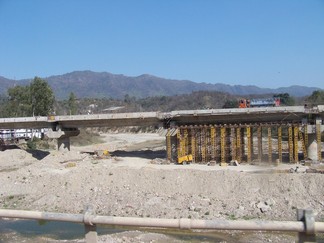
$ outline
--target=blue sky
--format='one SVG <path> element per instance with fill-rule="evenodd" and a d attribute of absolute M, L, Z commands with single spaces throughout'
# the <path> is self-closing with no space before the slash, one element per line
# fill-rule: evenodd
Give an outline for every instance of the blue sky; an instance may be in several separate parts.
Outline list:
<path fill-rule="evenodd" d="M 210 83 L 224 83 L 232 85 L 253 85 L 272 88 L 294 85 L 303 85 L 324 88 L 324 0 L 149 0 L 0 0 L 0 76 L 12 79 L 32 78 L 36 76 L 46 77 L 81 70 L 103 71 L 130 76 L 137 76 L 143 74 L 151 74 L 159 77 Z"/>

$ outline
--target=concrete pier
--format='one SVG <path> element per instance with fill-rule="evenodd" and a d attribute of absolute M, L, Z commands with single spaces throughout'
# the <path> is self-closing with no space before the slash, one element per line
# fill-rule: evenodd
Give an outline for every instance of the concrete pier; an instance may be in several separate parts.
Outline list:
<path fill-rule="evenodd" d="M 70 137 L 79 135 L 80 132 L 81 131 L 76 128 L 75 129 L 63 130 L 59 129 L 58 131 L 49 130 L 46 134 L 46 135 L 48 138 L 57 139 L 58 147 L 58 149 L 59 151 L 66 150 L 70 151 Z"/>

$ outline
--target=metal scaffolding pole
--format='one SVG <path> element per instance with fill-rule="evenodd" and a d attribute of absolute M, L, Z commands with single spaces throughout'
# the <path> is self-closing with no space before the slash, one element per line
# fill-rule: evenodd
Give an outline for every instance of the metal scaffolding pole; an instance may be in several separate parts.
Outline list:
<path fill-rule="evenodd" d="M 301 141 L 303 153 L 303 158 L 306 159 L 307 157 L 307 151 L 306 147 L 307 145 L 305 143 L 303 135 L 300 129 L 299 130 L 299 140 Z"/>
<path fill-rule="evenodd" d="M 294 125 L 294 131 L 293 129 L 294 137 L 294 162 L 297 163 L 298 163 L 299 160 L 298 157 L 299 148 L 298 143 L 298 135 L 299 129 L 297 125 Z"/>
<path fill-rule="evenodd" d="M 252 147 L 251 138 L 251 127 L 249 126 L 246 127 L 247 144 L 247 162 L 251 162 L 252 154 L 252 150 L 251 145 Z"/>
<path fill-rule="evenodd" d="M 169 127 L 166 135 L 166 141 L 167 157 L 168 161 L 170 161 L 171 163 L 172 159 L 172 149 L 171 138 L 171 134 L 170 129 Z"/>
<path fill-rule="evenodd" d="M 196 162 L 196 132 L 194 127 L 192 127 L 191 130 L 191 153 L 193 158 L 193 162 Z"/>
<path fill-rule="evenodd" d="M 241 145 L 242 147 L 241 142 L 242 138 L 241 137 L 241 127 L 237 127 L 236 129 L 236 133 L 237 139 L 236 138 L 237 148 L 237 161 L 240 162 L 242 161 L 242 149 Z"/>
<path fill-rule="evenodd" d="M 231 150 L 232 160 L 236 160 L 237 150 L 236 143 L 235 128 L 233 127 L 231 127 Z"/>
<path fill-rule="evenodd" d="M 319 162 L 320 161 L 322 160 L 321 147 L 321 125 L 322 124 L 318 123 L 316 125 L 316 132 L 317 148 L 317 154 L 318 152 L 317 156 Z"/>
<path fill-rule="evenodd" d="M 279 126 L 278 129 L 278 158 L 280 163 L 282 163 L 282 126 Z"/>
<path fill-rule="evenodd" d="M 221 163 L 225 163 L 226 156 L 225 152 L 226 153 L 225 147 L 226 143 L 226 127 L 222 126 L 224 127 L 221 127 Z"/>
<path fill-rule="evenodd" d="M 188 155 L 189 153 L 189 143 L 188 134 L 188 130 L 187 126 L 183 129 L 184 131 L 183 130 L 184 136 L 184 147 L 185 155 Z"/>
<path fill-rule="evenodd" d="M 216 128 L 213 126 L 210 127 L 210 132 L 211 148 L 211 160 L 215 161 L 216 159 Z"/>
<path fill-rule="evenodd" d="M 271 163 L 272 161 L 272 140 L 271 127 L 268 127 L 268 162 Z"/>
<path fill-rule="evenodd" d="M 262 160 L 262 128 L 260 124 L 257 128 L 257 132 L 258 148 L 258 161 L 261 162 Z"/>
<path fill-rule="evenodd" d="M 206 157 L 207 153 L 206 155 L 207 148 L 206 143 L 207 145 L 206 136 L 206 131 L 205 127 L 201 127 L 201 159 L 202 157 L 201 162 L 206 163 L 207 161 L 206 162 Z"/>
<path fill-rule="evenodd" d="M 289 125 L 288 130 L 288 141 L 289 157 L 289 162 L 292 163 L 294 159 L 293 154 L 293 131 L 291 125 Z"/>

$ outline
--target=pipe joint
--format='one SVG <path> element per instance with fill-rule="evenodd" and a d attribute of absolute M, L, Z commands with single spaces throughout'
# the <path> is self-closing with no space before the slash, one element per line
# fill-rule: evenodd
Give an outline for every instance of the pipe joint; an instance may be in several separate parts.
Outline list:
<path fill-rule="evenodd" d="M 85 211 L 83 219 L 83 222 L 84 224 L 93 226 L 95 224 L 92 222 L 94 217 L 95 217 L 95 214 L 93 208 L 90 206 L 88 206 Z"/>
<path fill-rule="evenodd" d="M 183 218 L 179 219 L 179 227 L 182 229 L 191 229 L 191 219 L 190 219 Z"/>

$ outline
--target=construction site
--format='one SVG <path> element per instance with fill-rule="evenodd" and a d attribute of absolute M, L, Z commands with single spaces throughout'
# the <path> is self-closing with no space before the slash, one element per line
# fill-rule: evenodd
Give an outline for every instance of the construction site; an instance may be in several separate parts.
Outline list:
<path fill-rule="evenodd" d="M 3 129 L 24 127 L 37 129 L 44 128 L 48 129 L 45 135 L 57 141 L 55 149 L 41 150 L 30 150 L 20 145 L 0 152 L 0 201 L 3 211 L 18 210 L 74 214 L 83 213 L 86 205 L 92 205 L 96 214 L 117 217 L 139 218 L 143 220 L 167 220 L 193 223 L 197 220 L 228 220 L 235 224 L 236 220 L 254 221 L 263 220 L 296 221 L 296 209 L 311 209 L 316 221 L 322 224 L 324 217 L 324 199 L 322 190 L 324 186 L 322 157 L 323 143 L 321 138 L 323 107 L 319 107 L 311 112 L 303 107 L 272 107 L 265 108 L 227 109 L 217 110 L 177 111 L 166 113 L 126 113 L 116 114 L 18 118 L 10 118 L 0 119 L 0 127 Z M 298 233 L 277 234 L 257 231 L 248 233 L 234 232 L 179 231 L 175 234 L 168 232 L 150 232 L 145 229 L 121 229 L 121 233 L 112 233 L 100 236 L 98 242 L 149 242 L 153 239 L 158 239 L 162 242 L 187 242 L 182 238 L 191 235 L 190 240 L 210 242 L 295 242 L 298 238 Z M 29 235 L 10 221 L 0 221 L 1 234 L 0 241 L 9 242 L 58 242 L 67 238 L 54 239 L 47 235 Z M 121 129 L 100 133 L 101 142 L 82 147 L 69 144 L 73 138 L 77 141 L 80 132 L 77 128 L 98 127 L 110 127 L 115 125 Z M 120 128 L 132 125 L 160 126 L 156 133 L 126 133 Z M 84 242 L 84 233 L 69 238 L 69 242 Z M 316 234 L 317 239 L 322 240 L 323 234 Z"/>
<path fill-rule="evenodd" d="M 310 149 L 306 150 L 309 143 L 308 124 L 236 124 L 234 125 L 218 125 L 182 126 L 175 128 L 169 128 L 166 132 L 167 156 L 168 160 L 175 162 L 183 161 L 197 163 L 219 163 L 224 164 L 231 161 L 244 162 L 248 163 L 266 161 L 270 163 L 277 162 L 299 163 L 308 159 L 308 152 L 313 153 Z M 322 157 L 321 144 L 321 127 L 319 123 L 316 128 L 315 146 L 317 151 L 316 157 L 320 162 Z M 311 137 L 313 143 L 314 136 Z M 315 157 L 312 153 L 311 158 Z M 189 159 L 185 159 L 186 155 Z"/>

